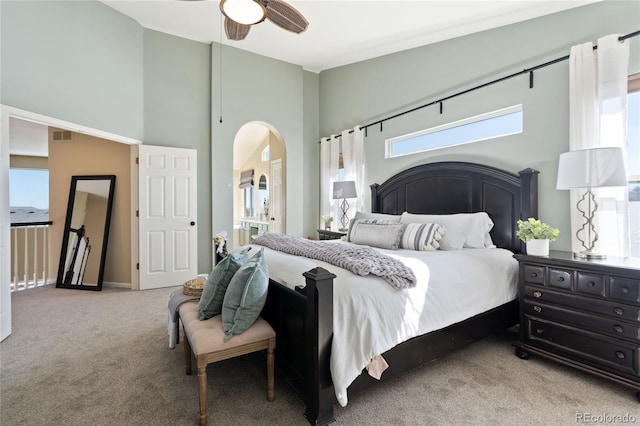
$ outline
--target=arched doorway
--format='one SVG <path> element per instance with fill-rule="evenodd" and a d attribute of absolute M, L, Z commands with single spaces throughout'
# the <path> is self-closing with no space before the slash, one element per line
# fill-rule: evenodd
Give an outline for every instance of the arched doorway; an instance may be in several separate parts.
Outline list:
<path fill-rule="evenodd" d="M 284 142 L 278 131 L 268 123 L 255 121 L 247 123 L 238 130 L 234 139 L 234 156 L 233 161 L 234 181 L 234 222 L 233 247 L 238 247 L 250 243 L 252 235 L 260 234 L 266 232 L 286 233 L 286 216 L 285 212 L 286 200 L 286 151 Z"/>

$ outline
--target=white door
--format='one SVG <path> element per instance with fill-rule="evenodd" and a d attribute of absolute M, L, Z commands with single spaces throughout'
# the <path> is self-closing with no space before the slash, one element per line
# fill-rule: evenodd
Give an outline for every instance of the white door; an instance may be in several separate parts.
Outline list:
<path fill-rule="evenodd" d="M 272 160 L 270 164 L 270 168 L 271 184 L 269 188 L 271 193 L 270 196 L 271 201 L 270 204 L 270 217 L 269 232 L 276 233 L 283 233 L 283 223 L 282 223 L 284 207 L 284 203 L 282 185 L 282 159 Z"/>
<path fill-rule="evenodd" d="M 11 304 L 10 271 L 11 247 L 10 243 L 9 192 L 9 126 L 8 115 L 2 106 L 0 106 L 0 216 L 0 342 L 11 334 Z"/>
<path fill-rule="evenodd" d="M 187 149 L 140 145 L 138 167 L 139 191 L 139 286 L 141 290 L 179 285 L 197 276 L 197 150 Z"/>

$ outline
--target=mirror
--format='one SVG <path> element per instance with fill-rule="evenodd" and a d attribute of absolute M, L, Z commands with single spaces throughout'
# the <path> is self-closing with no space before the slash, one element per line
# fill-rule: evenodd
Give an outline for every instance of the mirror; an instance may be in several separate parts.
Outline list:
<path fill-rule="evenodd" d="M 56 287 L 91 290 L 102 290 L 102 285 L 115 184 L 115 175 L 90 175 L 88 176 L 72 176 L 64 231 Z"/>

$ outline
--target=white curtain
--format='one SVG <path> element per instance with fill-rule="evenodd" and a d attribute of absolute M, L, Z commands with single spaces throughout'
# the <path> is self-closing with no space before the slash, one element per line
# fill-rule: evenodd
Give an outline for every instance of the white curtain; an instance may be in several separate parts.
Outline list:
<path fill-rule="evenodd" d="M 364 132 L 359 126 L 355 126 L 352 130 L 344 130 L 341 135 L 344 173 L 344 181 L 355 181 L 356 192 L 358 197 L 355 203 L 355 208 L 350 208 L 349 213 L 350 218 L 354 216 L 355 211 L 364 211 L 364 202 L 367 189 L 364 182 Z"/>
<path fill-rule="evenodd" d="M 626 157 L 626 119 L 629 42 L 618 42 L 619 35 L 608 35 L 598 40 L 596 51 L 591 42 L 571 47 L 570 56 L 570 150 L 575 150 L 602 147 L 622 147 Z M 606 188 L 594 190 L 599 208 L 593 222 L 599 237 L 593 251 L 624 257 L 629 256 L 628 188 Z M 576 202 L 583 196 L 584 190 L 571 190 L 571 205 L 572 249 L 578 253 L 584 249 L 575 234 L 584 221 L 581 214 L 576 208 Z"/>
<path fill-rule="evenodd" d="M 340 143 L 339 138 L 335 135 L 321 139 L 320 150 L 321 163 L 320 168 L 320 216 L 329 216 L 333 216 L 336 221 L 340 218 L 338 201 L 333 199 L 333 183 L 339 180 L 339 163 Z M 320 227 L 324 227 L 320 217 L 318 219 Z"/>

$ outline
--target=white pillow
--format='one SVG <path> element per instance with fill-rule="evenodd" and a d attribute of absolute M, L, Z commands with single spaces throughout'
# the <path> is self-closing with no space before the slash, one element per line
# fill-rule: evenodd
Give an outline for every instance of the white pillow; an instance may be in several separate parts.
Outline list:
<path fill-rule="evenodd" d="M 445 232 L 440 241 L 440 250 L 458 250 L 464 247 L 469 248 L 493 248 L 494 246 L 489 233 L 494 224 L 486 212 L 453 214 L 447 215 L 413 214 L 405 212 L 401 216 L 400 223 L 436 223 L 444 227 Z"/>
<path fill-rule="evenodd" d="M 400 248 L 422 251 L 436 251 L 440 246 L 439 241 L 440 241 L 445 232 L 444 228 L 438 224 L 432 223 L 408 223 L 404 230 L 401 242 Z"/>
<path fill-rule="evenodd" d="M 368 213 L 357 211 L 353 219 L 381 219 L 389 221 L 389 223 L 400 223 L 401 216 L 397 215 L 378 213 Z"/>
<path fill-rule="evenodd" d="M 395 224 L 390 224 L 385 220 L 368 220 L 352 219 L 346 238 L 347 241 L 357 244 L 394 250 L 399 248 L 404 229 L 406 225 L 397 223 Z"/>

